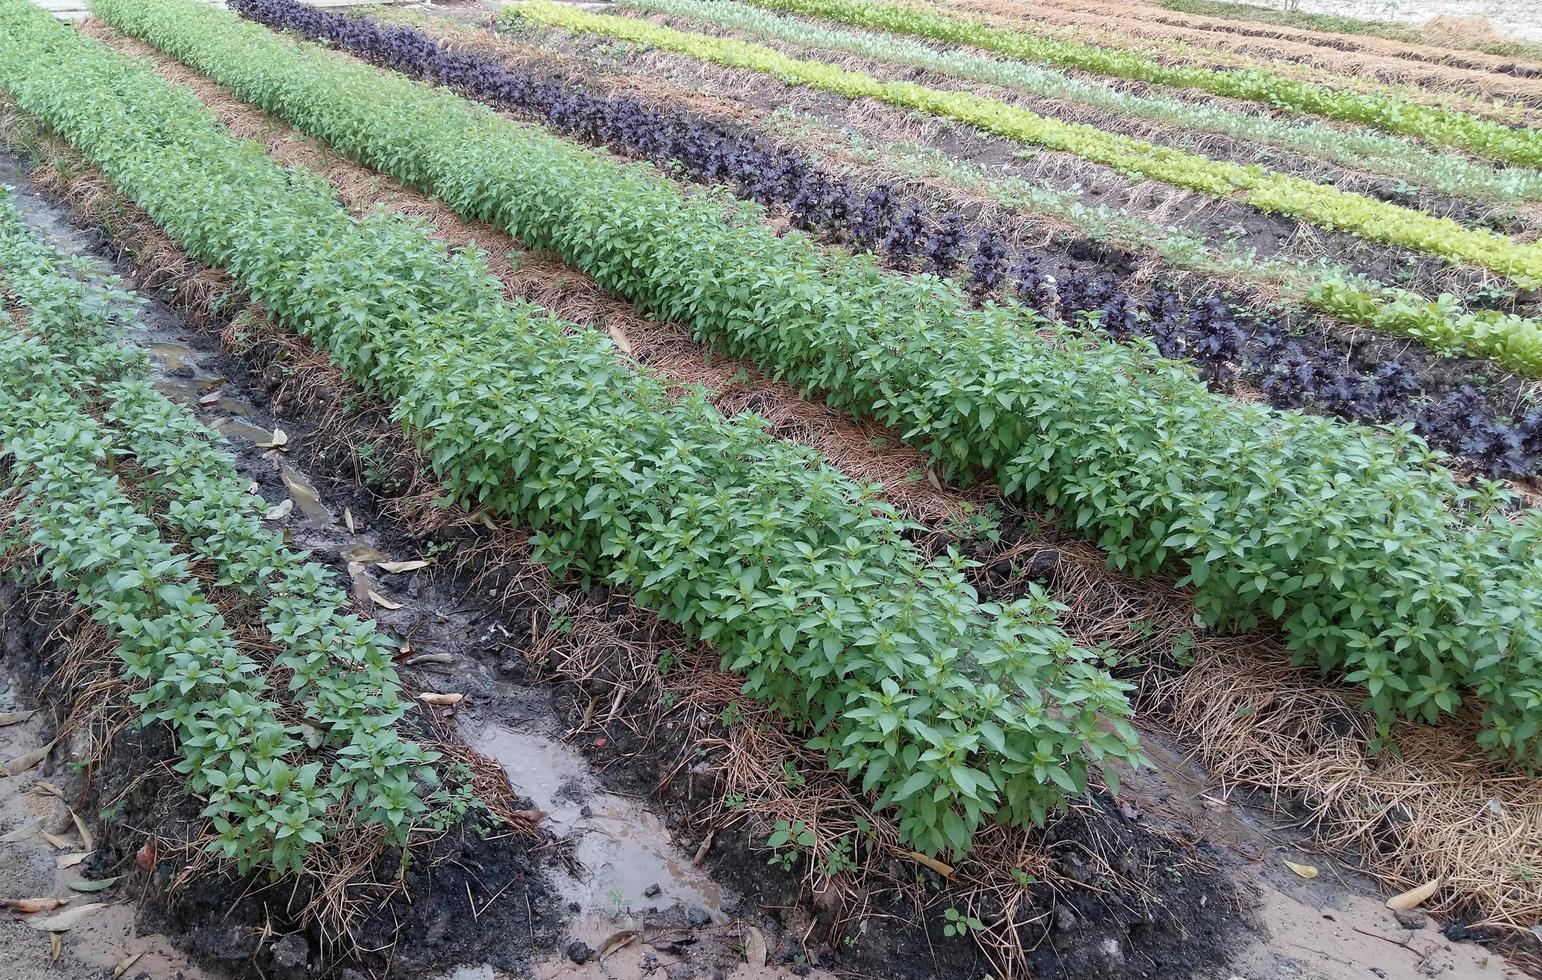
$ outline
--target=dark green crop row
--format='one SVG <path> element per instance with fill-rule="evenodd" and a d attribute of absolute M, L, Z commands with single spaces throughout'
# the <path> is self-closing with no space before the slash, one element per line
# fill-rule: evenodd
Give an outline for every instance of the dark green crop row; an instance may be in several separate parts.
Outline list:
<path fill-rule="evenodd" d="M 1090 759 L 1136 757 L 1124 694 L 1088 651 L 1076 649 L 1054 623 L 1054 607 L 1039 593 L 1007 606 L 981 605 L 960 576 L 960 559 L 926 563 L 906 541 L 893 509 L 821 464 L 811 452 L 767 437 L 753 416 L 728 424 L 695 392 L 676 400 L 658 377 L 627 368 L 606 336 L 502 300 L 500 286 L 471 254 L 450 254 L 419 226 L 383 212 L 358 221 L 339 208 L 327 182 L 274 164 L 257 145 L 234 140 L 188 91 L 168 85 L 148 67 L 78 36 L 21 0 L 0 0 L 0 87 L 79 149 L 195 258 L 229 269 L 271 313 L 327 349 L 342 368 L 391 401 L 459 502 L 530 522 L 538 560 L 628 589 L 643 603 L 720 648 L 727 666 L 746 674 L 746 689 L 813 733 L 833 763 L 898 810 L 905 837 L 924 851 L 962 851 L 984 819 L 1026 824 L 1085 788 Z"/>
<path fill-rule="evenodd" d="M 304 744 L 281 722 L 278 705 L 265 697 L 260 665 L 243 653 L 227 631 L 218 610 L 200 595 L 185 558 L 160 539 L 153 523 L 133 506 L 107 471 L 103 434 L 68 393 L 69 380 L 47 348 L 7 331 L 0 339 L 0 443 L 8 460 L 7 489 L 20 495 L 21 526 L 42 567 L 60 588 L 73 594 L 116 641 L 126 679 L 144 685 L 134 696 L 147 721 L 164 720 L 174 728 L 181 746 L 178 770 L 187 774 L 189 790 L 210 799 L 205 812 L 221 829 L 221 841 L 243 844 L 248 866 L 270 859 L 281 868 L 295 866 L 304 847 L 320 840 L 319 823 L 328 802 L 316 783 L 322 764 L 292 765 Z"/>
<path fill-rule="evenodd" d="M 1384 723 L 1401 714 L 1434 721 L 1471 696 L 1484 710 L 1483 745 L 1535 761 L 1542 708 L 1542 573 L 1534 515 L 1510 522 L 1502 488 L 1459 486 L 1419 440 L 1400 430 L 1373 430 L 1216 398 L 1192 375 L 1140 348 L 1104 345 L 1075 328 L 1039 322 L 1016 306 L 971 309 L 968 296 L 936 279 L 886 274 L 864 259 L 825 255 L 801 233 L 774 234 L 753 215 L 725 219 L 725 201 L 686 193 L 648 167 L 627 166 L 497 116 L 454 96 L 276 36 L 186 0 L 98 0 L 99 13 L 358 160 L 441 197 L 464 216 L 504 228 L 538 248 L 550 248 L 650 314 L 690 325 L 698 337 L 853 412 L 878 416 L 957 473 L 985 473 L 1032 506 L 1050 508 L 1109 552 L 1113 565 L 1142 575 L 1172 569 L 1194 586 L 1207 619 L 1247 625 L 1258 612 L 1278 618 L 1297 657 L 1367 687 L 1370 707 Z"/>
<path fill-rule="evenodd" d="M 89 436 L 103 462 L 133 456 L 143 472 L 139 483 L 161 518 L 185 534 L 190 551 L 221 573 L 216 583 L 262 599 L 260 618 L 277 648 L 270 665 L 262 666 L 242 655 L 241 681 L 231 688 L 237 698 L 277 670 L 286 689 L 265 694 L 285 704 L 296 703 L 304 727 L 284 724 L 267 703 L 252 754 L 221 725 L 203 721 L 241 708 L 220 703 L 218 689 L 227 679 L 196 653 L 171 658 L 166 670 L 157 674 L 149 662 L 129 676 L 152 681 L 149 699 L 165 705 L 145 717 L 175 722 L 192 792 L 210 796 L 208 812 L 219 834 L 213 846 L 244 869 L 267 863 L 281 870 L 299 868 L 307 847 L 355 816 L 382 829 L 398 844 L 427 806 L 418 788 L 435 785 L 434 755 L 400 737 L 395 726 L 405 712 L 389 644 L 369 620 L 341 612 L 349 598 L 327 582 L 331 573 L 285 547 L 281 535 L 263 527 L 257 499 L 237 476 L 229 456 L 212 445 L 197 420 L 153 388 L 143 353 L 118 346 L 122 296 L 66 273 L 57 254 L 28 231 L 9 201 L 0 201 L 0 274 L 33 339 L 15 350 L 33 384 L 19 390 L 60 412 L 60 424 Z M 140 637 L 122 619 L 113 621 L 126 661 L 134 668 L 134 641 L 155 642 L 156 632 Z M 304 739 L 328 750 L 331 762 L 298 763 Z M 92 477 L 98 491 L 116 501 L 107 473 Z M 50 370 L 37 365 L 39 350 L 56 359 Z M 61 409 L 50 393 L 63 393 L 73 404 Z M 101 423 L 84 412 L 87 401 L 100 411 Z M 198 602 L 177 607 L 191 616 Z M 159 551 L 147 537 L 140 550 Z M 114 503 L 113 520 L 124 517 Z"/>

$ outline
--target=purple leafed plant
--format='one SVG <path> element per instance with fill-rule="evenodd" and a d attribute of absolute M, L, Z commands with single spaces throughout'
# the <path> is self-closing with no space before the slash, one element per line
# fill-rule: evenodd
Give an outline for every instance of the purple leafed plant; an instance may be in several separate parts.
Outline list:
<path fill-rule="evenodd" d="M 739 197 L 784 210 L 795 226 L 819 237 L 875 254 L 896 268 L 949 275 L 966 268 L 965 289 L 980 302 L 997 293 L 1012 296 L 1041 315 L 1084 324 L 1122 342 L 1146 337 L 1164 357 L 1190 360 L 1209 383 L 1225 388 L 1239 372 L 1277 408 L 1307 410 L 1359 422 L 1409 424 L 1434 446 L 1465 458 L 1489 476 L 1532 476 L 1542 470 L 1542 409 L 1506 418 L 1468 384 L 1438 400 L 1425 395 L 1417 373 L 1399 360 L 1383 360 L 1361 371 L 1342 352 L 1288 336 L 1282 323 L 1259 321 L 1214 297 L 1186 304 L 1171 290 L 1157 288 L 1138 301 L 1112 275 L 1075 271 L 1058 282 L 1043 271 L 1040 257 L 1026 248 L 1013 253 L 1005 243 L 1012 235 L 987 227 L 970 236 L 959 213 L 936 214 L 926 201 L 881 183 L 860 190 L 798 153 L 731 124 L 650 106 L 630 97 L 601 95 L 438 42 L 418 29 L 321 11 L 290 0 L 231 0 L 229 7 L 251 20 L 326 42 L 376 65 L 454 89 L 470 98 L 530 115 L 552 129 L 592 145 L 602 145 L 696 180 L 727 185 Z"/>

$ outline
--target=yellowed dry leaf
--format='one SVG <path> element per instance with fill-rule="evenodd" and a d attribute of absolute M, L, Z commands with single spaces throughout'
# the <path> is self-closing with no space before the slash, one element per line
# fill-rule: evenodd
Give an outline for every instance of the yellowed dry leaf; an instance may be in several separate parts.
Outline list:
<path fill-rule="evenodd" d="M 1285 866 L 1298 876 L 1304 879 L 1314 879 L 1318 877 L 1319 871 L 1315 866 L 1302 864 L 1286 860 L 1283 862 Z"/>
<path fill-rule="evenodd" d="M 626 333 L 619 325 L 613 323 L 608 326 L 608 331 L 611 338 L 619 350 L 623 353 L 629 355 L 633 353 L 633 348 Z"/>
<path fill-rule="evenodd" d="M 62 956 L 62 939 L 56 932 L 50 936 L 50 966 L 56 964 Z"/>
<path fill-rule="evenodd" d="M 906 855 L 911 859 L 932 869 L 945 878 L 951 879 L 956 871 L 952 866 L 917 851 L 911 851 Z"/>
<path fill-rule="evenodd" d="M 609 936 L 601 946 L 599 957 L 602 960 L 619 950 L 633 943 L 639 938 L 640 934 L 637 930 L 630 929 L 618 931 Z"/>
<path fill-rule="evenodd" d="M 44 823 L 43 818 L 38 816 L 21 827 L 0 836 L 0 843 L 16 843 L 31 837 L 37 833 Z"/>
<path fill-rule="evenodd" d="M 346 507 L 343 515 L 345 525 L 350 534 L 356 533 L 355 522 L 350 508 Z"/>
<path fill-rule="evenodd" d="M 464 694 L 458 693 L 446 693 L 424 692 L 419 694 L 418 698 L 428 704 L 441 705 L 457 705 L 464 699 Z"/>
<path fill-rule="evenodd" d="M 751 967 L 760 968 L 766 966 L 768 955 L 768 948 L 764 935 L 760 929 L 754 926 L 747 926 L 745 930 L 744 955 L 747 962 Z"/>
<path fill-rule="evenodd" d="M 56 868 L 61 870 L 77 866 L 90 856 L 90 852 L 77 852 L 59 856 L 56 860 Z"/>
<path fill-rule="evenodd" d="M 396 610 L 403 607 L 400 603 L 393 602 L 387 599 L 372 588 L 366 591 L 369 599 L 377 606 L 386 610 Z"/>
<path fill-rule="evenodd" d="M 26 914 L 52 910 L 68 903 L 69 898 L 45 897 L 38 897 L 34 898 L 8 899 L 0 899 L 0 905 L 15 911 Z"/>
<path fill-rule="evenodd" d="M 261 448 L 281 448 L 288 444 L 288 435 L 283 429 L 275 428 L 269 440 L 264 442 L 257 442 L 256 445 Z"/>
<path fill-rule="evenodd" d="M 125 974 L 129 969 L 133 967 L 144 954 L 143 951 L 132 954 L 121 961 L 113 969 L 112 976 L 115 980 Z"/>
<path fill-rule="evenodd" d="M 61 788 L 50 782 L 44 781 L 39 781 L 33 786 L 34 791 L 40 793 L 54 796 L 60 799 L 64 799 L 64 794 Z"/>
<path fill-rule="evenodd" d="M 1394 911 L 1407 911 L 1415 908 L 1433 896 L 1438 890 L 1441 884 L 1441 879 L 1437 878 L 1422 885 L 1404 892 L 1389 899 L 1386 903 L 1386 907 Z"/>
<path fill-rule="evenodd" d="M 73 843 L 62 838 L 47 832 L 40 832 L 40 836 L 53 847 L 62 851 L 69 851 L 74 847 Z"/>
<path fill-rule="evenodd" d="M 376 566 L 389 573 L 401 573 L 420 569 L 431 565 L 430 561 L 422 559 L 406 561 L 382 561 L 376 562 Z"/>
<path fill-rule="evenodd" d="M 61 932 L 66 931 L 103 908 L 107 907 L 107 903 L 92 903 L 79 906 L 45 919 L 29 921 L 29 924 L 38 929 L 50 932 Z"/>
<path fill-rule="evenodd" d="M 83 848 L 87 851 L 94 850 L 94 837 L 80 816 L 71 809 L 71 816 L 77 830 L 82 840 Z"/>
<path fill-rule="evenodd" d="M 45 745 L 12 759 L 6 766 L 6 771 L 8 775 L 14 776 L 34 768 L 44 760 L 52 749 L 54 742 L 51 741 Z"/>
<path fill-rule="evenodd" d="M 421 654 L 410 657 L 403 662 L 405 666 L 416 666 L 428 664 L 448 664 L 453 663 L 453 655 L 445 652 L 434 652 Z"/>

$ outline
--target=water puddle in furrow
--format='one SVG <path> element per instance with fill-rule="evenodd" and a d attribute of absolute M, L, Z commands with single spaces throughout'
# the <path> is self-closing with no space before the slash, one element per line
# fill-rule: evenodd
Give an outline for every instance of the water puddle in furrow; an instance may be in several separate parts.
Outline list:
<path fill-rule="evenodd" d="M 514 788 L 547 814 L 544 823 L 558 838 L 573 837 L 576 855 L 587 877 L 580 881 L 558 874 L 558 885 L 565 901 L 577 902 L 584 911 L 619 913 L 629 908 L 666 907 L 676 902 L 710 911 L 715 921 L 723 921 L 724 890 L 676 846 L 667 827 L 637 800 L 611 793 L 602 787 L 579 751 L 550 736 L 518 731 L 493 723 L 463 729 L 469 745 L 503 766 Z M 661 892 L 652 898 L 643 894 L 655 884 Z"/>

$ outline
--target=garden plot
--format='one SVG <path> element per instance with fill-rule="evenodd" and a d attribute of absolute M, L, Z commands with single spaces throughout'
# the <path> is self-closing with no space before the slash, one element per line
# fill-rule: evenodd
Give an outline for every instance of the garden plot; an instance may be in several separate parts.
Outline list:
<path fill-rule="evenodd" d="M 251 366 L 291 422 L 311 460 L 276 472 L 289 508 L 275 518 L 294 521 L 296 529 L 336 527 L 336 498 L 345 501 L 342 524 L 351 534 L 361 521 L 377 538 L 368 545 L 381 555 L 411 550 L 432 564 L 396 569 L 352 600 L 404 636 L 401 661 L 430 674 L 466 658 L 473 667 L 434 686 L 424 712 L 460 729 L 431 743 L 450 756 L 471 799 L 494 800 L 497 816 L 527 830 L 526 845 L 541 867 L 494 894 L 524 892 L 529 942 L 500 951 L 479 938 L 463 942 L 431 923 L 421 955 L 392 964 L 402 976 L 458 961 L 482 970 L 501 955 L 517 958 L 545 949 L 573 964 L 597 954 L 619 969 L 723 970 L 742 960 L 774 972 L 815 963 L 893 975 L 1017 974 L 1173 973 L 1203 962 L 1223 971 L 1221 949 L 1246 950 L 1232 965 L 1264 976 L 1288 970 L 1358 968 L 1357 936 L 1375 946 L 1398 940 L 1378 935 L 1389 914 L 1366 881 L 1349 876 L 1341 883 L 1367 892 L 1354 899 L 1324 880 L 1344 873 L 1333 856 L 1315 850 L 1325 844 L 1358 861 L 1394 890 L 1411 887 L 1425 906 L 1459 923 L 1450 933 L 1501 943 L 1523 940 L 1533 908 L 1509 879 L 1530 860 L 1523 831 L 1537 793 L 1525 775 L 1506 770 L 1499 746 L 1528 752 L 1524 714 L 1507 718 L 1508 703 L 1524 710 L 1525 676 L 1463 674 L 1481 690 L 1440 726 L 1428 725 L 1448 709 L 1441 693 L 1423 710 L 1418 699 L 1378 698 L 1376 684 L 1350 676 L 1346 687 L 1314 677 L 1310 664 L 1291 665 L 1270 620 L 1281 614 L 1266 608 L 1259 624 L 1236 607 L 1203 625 L 1194 615 L 1226 594 L 1175 585 L 1163 563 L 1135 565 L 1140 581 L 1106 570 L 1110 555 L 1082 543 L 1052 501 L 1042 514 L 1024 508 L 1023 498 L 980 479 L 989 472 L 991 444 L 951 445 L 879 425 L 859 398 L 863 381 L 813 373 L 818 347 L 767 349 L 750 332 L 731 342 L 699 308 L 672 306 L 677 285 L 658 281 L 649 297 L 564 242 L 560 212 L 539 216 L 513 183 L 481 188 L 502 201 L 494 212 L 455 192 L 436 162 L 433 134 L 397 140 L 395 157 L 368 124 L 331 148 L 314 140 L 343 135 L 325 115 L 307 112 L 307 100 L 323 93 L 343 58 L 292 64 L 283 84 L 297 86 L 275 102 L 277 76 L 231 73 L 248 51 L 219 45 L 232 20 L 204 21 L 180 4 L 156 4 L 141 8 L 102 4 L 108 23 L 153 42 L 161 54 L 96 24 L 89 34 L 121 51 L 150 58 L 161 80 L 17 19 L 12 62 L 0 53 L 0 76 L 22 111 L 11 115 L 7 135 L 35 160 L 34 177 L 130 256 L 137 279 L 165 288 L 191 322 L 219 333 L 227 351 Z M 678 589 L 712 572 L 691 560 L 674 568 L 664 591 L 624 566 L 606 571 L 614 553 L 586 554 L 580 539 L 562 533 L 592 519 L 596 500 L 630 506 L 619 485 L 583 501 L 589 512 L 552 522 L 537 516 L 533 533 L 517 529 L 531 512 L 515 510 L 506 480 L 461 467 L 477 458 L 431 434 L 468 410 L 452 401 L 438 405 L 439 417 L 411 414 L 414 400 L 434 397 L 402 371 L 428 369 L 445 339 L 456 345 L 460 321 L 444 321 L 448 334 L 422 338 L 422 351 L 407 356 L 395 334 L 375 332 L 374 317 L 390 318 L 375 291 L 423 309 L 451 310 L 482 326 L 474 345 L 456 351 L 485 407 L 500 404 L 495 372 L 482 372 L 478 360 L 516 372 L 527 355 L 505 344 L 525 328 L 499 305 L 513 299 L 520 316 L 562 316 L 555 329 L 532 332 L 546 351 L 577 351 L 598 335 L 619 373 L 593 358 L 582 368 L 612 379 L 608 387 L 631 392 L 631 417 L 694 410 L 698 398 L 715 410 L 765 412 L 766 423 L 735 415 L 725 425 L 756 425 L 771 442 L 735 443 L 752 458 L 769 445 L 768 459 L 795 459 L 824 473 L 817 458 L 789 443 L 811 446 L 832 464 L 827 479 L 879 480 L 885 485 L 859 497 L 881 538 L 887 521 L 914 521 L 893 551 L 952 571 L 926 578 L 916 601 L 933 603 L 956 582 L 978 602 L 983 625 L 1006 603 L 1016 618 L 1038 608 L 1032 619 L 1006 619 L 983 648 L 978 635 L 943 643 L 968 651 L 946 677 L 1023 684 L 1027 660 L 991 672 L 993 643 L 1008 651 L 1026 635 L 1057 657 L 1094 651 L 1079 679 L 1093 691 L 1113 682 L 1096 672 L 1107 669 L 1131 684 L 1136 723 L 1125 737 L 1145 747 L 1128 760 L 1156 762 L 1154 770 L 1104 762 L 1101 774 L 1067 754 L 1055 776 L 1047 759 L 1033 773 L 1040 787 L 1009 785 L 1006 799 L 1026 788 L 1031 826 L 1016 828 L 999 807 L 990 820 L 974 822 L 984 794 L 1000 794 L 1013 750 L 982 728 L 985 747 L 964 768 L 947 771 L 952 799 L 927 789 L 931 808 L 913 803 L 917 772 L 884 790 L 885 768 L 858 752 L 860 780 L 843 776 L 839 753 L 860 741 L 806 740 L 822 726 L 859 723 L 862 711 L 810 714 L 765 686 L 777 659 L 752 645 L 726 657 L 702 642 L 710 636 L 724 653 L 740 643 L 718 614 L 681 616 L 694 601 Z M 708 250 L 715 263 L 751 248 L 773 270 L 784 261 L 819 294 L 827 279 L 857 284 L 839 251 L 849 242 L 823 229 L 834 211 L 813 214 L 788 201 L 792 222 L 817 236 L 773 225 L 774 239 L 762 238 L 763 213 L 720 203 L 718 219 L 687 190 L 679 199 L 706 241 L 715 241 L 717 220 L 739 237 Z M 1060 336 L 1070 349 L 1112 356 L 1106 340 L 1073 339 L 1070 292 L 1057 276 L 1045 282 L 1047 308 L 1030 315 L 1007 288 L 978 292 L 922 275 L 902 257 L 891 256 L 887 271 L 864 271 L 889 291 L 931 290 L 918 331 L 952 330 L 976 316 L 1023 316 L 1043 339 Z M 269 215 L 300 231 L 287 240 L 321 245 L 369 230 L 373 244 L 352 254 L 390 257 L 371 277 L 357 276 L 332 252 L 343 290 L 367 311 L 355 328 L 332 307 L 312 306 L 316 280 L 297 281 L 219 227 L 245 227 L 250 241 L 276 243 Z M 1239 790 L 1206 792 L 1211 775 L 1191 768 L 1153 723 L 1172 727 L 1221 779 L 1286 795 L 1316 815 L 1319 845 L 1236 810 L 1248 802 Z M 317 967 L 344 963 L 349 943 L 334 944 L 330 937 L 373 940 L 345 915 L 328 928 L 255 951 L 264 964 L 284 970 L 299 951 Z M 68 58 L 93 83 L 111 77 L 124 118 L 115 118 L 29 71 L 27 58 Z M 1503 963 L 1478 949 L 1412 935 L 1400 942 L 1410 958 L 1468 971 L 1503 970 Z M 449 255 L 455 289 L 425 285 L 413 265 L 444 263 L 446 254 L 410 226 L 394 223 L 392 212 L 428 218 L 424 231 L 457 249 L 473 243 L 488 256 L 487 275 L 475 261 Z M 143 144 L 130 120 L 151 104 L 179 121 L 174 156 L 159 155 L 154 170 L 136 166 Z M 230 179 L 277 189 L 245 212 L 217 195 L 196 206 L 191 191 L 201 181 Z M 601 184 L 610 179 L 607 158 L 534 138 L 542 164 L 561 171 L 572 153 Z M 354 93 L 390 90 L 399 121 L 410 121 L 426 90 L 403 87 L 378 72 Z M 184 150 L 227 163 L 179 187 L 162 173 Z M 1323 902 L 1338 903 L 1336 947 L 1349 957 L 1337 967 L 1313 941 Z M 541 674 L 555 682 L 557 718 L 541 724 L 527 683 Z M 281 450 L 261 423 L 233 421 L 221 425 L 239 440 L 246 431 L 258 458 Z M 199 388 L 199 403 L 233 410 L 255 399 L 248 391 L 212 391 Z M 1454 835 L 1454 815 L 1472 806 L 1491 814 L 1485 832 Z M 1082 753 L 1120 754 L 1101 732 L 1076 726 Z M 680 196 L 681 190 L 634 167 L 633 191 Z M 1398 439 L 1392 434 L 1360 435 L 1353 421 L 1315 430 L 1332 439 Z M 481 901 L 468 885 L 470 918 L 503 914 L 499 900 Z M 548 735 L 572 740 L 599 774 L 589 777 L 579 757 L 551 747 Z M 1416 462 L 1410 454 L 1393 467 L 1428 467 L 1436 488 L 1448 485 L 1439 461 Z M 1123 363 L 1155 364 L 1149 340 L 1136 339 Z M 437 102 L 440 125 L 459 126 L 463 102 Z M 474 172 L 495 176 L 516 154 L 485 157 Z M 1481 488 L 1499 503 L 1492 533 L 1508 533 L 1497 519 L 1514 500 L 1495 488 Z M 213 204 L 220 220 L 200 227 L 189 209 Z M 1394 786 L 1419 788 L 1389 811 L 1383 801 Z M 485 132 L 500 148 L 518 132 L 501 124 Z M 825 405 L 807 401 L 775 375 L 828 398 Z M 578 905 L 573 921 L 559 922 L 562 890 Z M 409 893 L 435 892 L 431 877 L 403 882 Z M 94 354 L 76 362 L 94 372 L 116 361 Z M 237 136 L 257 138 L 261 151 L 232 142 L 210 119 Z M 881 699 L 900 698 L 912 680 L 879 688 Z M 579 185 L 554 198 L 582 211 Z M 626 799 L 632 795 L 656 801 L 658 819 Z M 1223 398 L 1206 392 L 1206 410 L 1234 411 Z M 680 428 L 692 440 L 721 430 L 709 425 Z M 1271 931 L 1272 941 L 1237 941 L 1260 926 Z M 631 386 L 659 378 L 663 399 Z M 263 117 L 240 99 L 283 113 L 282 121 Z M 1351 829 L 1367 804 L 1383 817 Z M 246 42 L 261 49 L 265 34 L 241 29 Z M 598 444 L 578 459 L 603 459 L 611 450 Z M 1241 897 L 1255 886 L 1271 897 L 1251 903 Z M 227 182 L 225 198 L 238 198 L 248 188 Z M 1500 574 L 1504 563 L 1484 559 L 1484 574 Z M 1524 544 L 1516 544 L 1508 557 L 1524 567 Z M 1236 371 L 1232 356 L 1221 356 L 1213 367 Z M 265 53 L 279 64 L 290 55 L 276 46 Z M 1185 399 L 1203 387 L 1163 389 Z M 1117 557 L 1122 547 L 1105 535 L 1098 540 Z M 862 293 L 876 310 L 886 308 L 879 294 Z M 1035 797 L 1050 800 L 1042 817 L 1032 809 Z M 209 864 L 194 861 L 182 876 L 200 874 Z M 492 759 L 470 754 L 462 740 L 481 747 Z M 194 249 L 210 266 L 196 265 L 182 249 Z M 1015 364 L 1003 347 L 991 364 Z M 819 512 L 821 522 L 839 521 L 839 510 Z M 188 85 L 192 101 L 163 85 Z M 975 254 L 969 275 L 989 271 Z M 1386 739 L 1399 749 L 1374 751 L 1372 743 Z M 1470 728 L 1486 705 L 1483 734 Z M 316 472 L 341 475 L 341 480 L 312 481 Z M 535 170 L 525 176 L 538 188 L 546 176 Z M 1480 503 L 1464 520 L 1485 521 Z M 96 113 L 96 126 L 81 126 L 82 114 Z M 537 877 L 556 882 L 556 892 L 542 890 Z M 1342 755 L 1330 762 L 1322 750 L 1330 744 Z M 544 403 L 526 426 L 553 411 Z M 677 505 L 671 519 L 695 519 Z M 471 622 L 480 628 L 457 649 Z M 609 135 L 596 140 L 627 152 Z M 829 640 L 813 645 L 833 658 Z M 379 561 L 360 550 L 353 562 Z M 733 281 L 730 261 L 716 267 Z M 1103 713 L 1126 710 L 1104 700 Z M 668 163 L 657 144 L 649 157 Z M 34 39 L 50 48 L 27 53 Z M 286 128 L 285 121 L 300 125 L 310 136 Z M 1014 326 L 1016 341 L 1034 337 Z M 197 23 L 202 37 L 181 33 Z M 1523 528 L 1528 516 L 1506 518 Z M 202 72 L 231 87 L 220 90 Z M 425 617 L 419 603 L 440 611 Z M 688 385 L 706 383 L 699 396 Z M 1398 841 L 1389 854 L 1386 834 Z"/>

